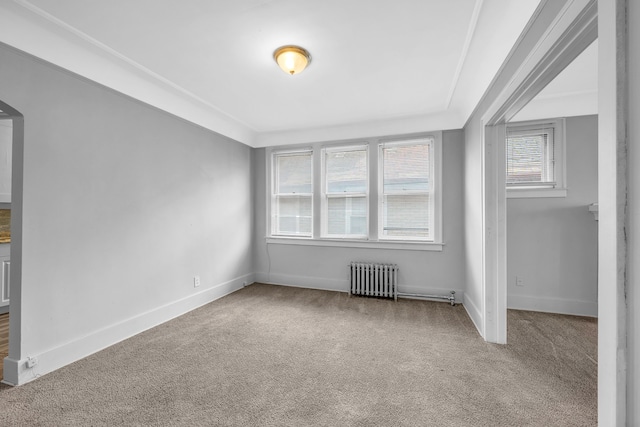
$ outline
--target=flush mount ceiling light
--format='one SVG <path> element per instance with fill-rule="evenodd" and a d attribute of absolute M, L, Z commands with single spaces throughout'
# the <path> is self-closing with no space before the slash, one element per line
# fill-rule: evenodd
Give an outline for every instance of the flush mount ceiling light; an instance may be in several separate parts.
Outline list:
<path fill-rule="evenodd" d="M 281 69 L 288 74 L 293 75 L 302 72 L 310 62 L 311 58 L 308 51 L 298 46 L 290 45 L 280 47 L 274 51 L 273 57 Z"/>

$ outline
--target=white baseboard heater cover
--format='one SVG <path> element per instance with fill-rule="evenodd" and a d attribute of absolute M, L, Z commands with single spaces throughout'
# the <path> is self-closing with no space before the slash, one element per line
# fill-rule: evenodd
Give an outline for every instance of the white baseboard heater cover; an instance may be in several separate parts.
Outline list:
<path fill-rule="evenodd" d="M 384 264 L 361 262 L 350 262 L 350 283 L 349 294 L 385 298 L 392 298 L 396 301 L 398 295 L 397 288 L 398 266 L 394 264 Z"/>

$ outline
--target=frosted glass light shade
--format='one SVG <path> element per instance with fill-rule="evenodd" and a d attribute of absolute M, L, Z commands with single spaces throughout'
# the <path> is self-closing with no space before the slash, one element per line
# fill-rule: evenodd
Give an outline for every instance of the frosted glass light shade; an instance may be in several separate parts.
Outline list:
<path fill-rule="evenodd" d="M 309 63 L 311 59 L 308 51 L 300 47 L 289 45 L 277 48 L 273 55 L 275 60 L 281 69 L 288 74 L 292 75 L 297 74 L 303 71 Z"/>

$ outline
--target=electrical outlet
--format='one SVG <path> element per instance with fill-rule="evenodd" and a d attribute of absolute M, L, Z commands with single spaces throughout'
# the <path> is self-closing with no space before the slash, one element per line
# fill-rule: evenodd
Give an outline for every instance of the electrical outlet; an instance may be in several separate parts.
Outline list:
<path fill-rule="evenodd" d="M 200 285 L 200 276 L 195 276 L 193 280 L 194 287 L 199 287 Z"/>
<path fill-rule="evenodd" d="M 35 357 L 28 357 L 26 362 L 26 366 L 27 368 L 31 368 L 35 367 L 38 363 L 38 359 Z"/>
<path fill-rule="evenodd" d="M 522 287 L 526 286 L 524 284 L 524 279 L 522 277 L 518 276 L 516 276 L 516 286 Z"/>

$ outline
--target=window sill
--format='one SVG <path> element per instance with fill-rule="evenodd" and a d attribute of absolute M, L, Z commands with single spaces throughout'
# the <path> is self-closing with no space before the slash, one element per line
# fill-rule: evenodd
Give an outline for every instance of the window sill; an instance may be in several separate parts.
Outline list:
<path fill-rule="evenodd" d="M 567 188 L 507 188 L 506 195 L 507 198 L 561 198 L 567 197 Z"/>
<path fill-rule="evenodd" d="M 443 251 L 444 243 L 422 242 L 377 241 L 355 240 L 311 239 L 299 238 L 266 237 L 266 244 L 294 245 L 324 247 L 343 247 L 354 248 L 377 249 L 404 250 L 429 251 Z"/>

